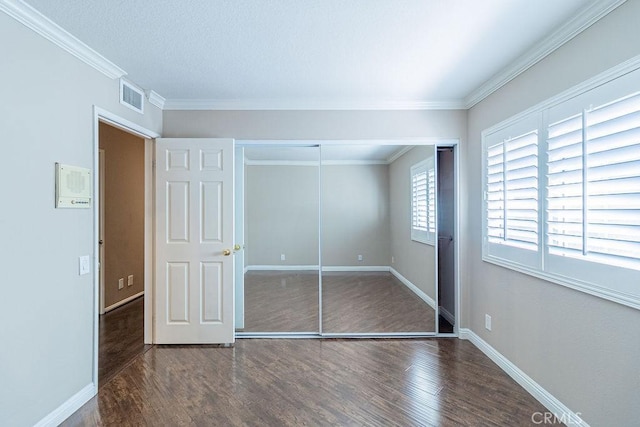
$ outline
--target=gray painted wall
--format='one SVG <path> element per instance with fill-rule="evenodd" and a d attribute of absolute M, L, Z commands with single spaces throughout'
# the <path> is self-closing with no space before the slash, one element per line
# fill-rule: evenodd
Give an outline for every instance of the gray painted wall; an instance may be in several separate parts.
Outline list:
<path fill-rule="evenodd" d="M 54 209 L 54 164 L 58 162 L 93 168 L 93 104 L 159 132 L 162 125 L 161 111 L 148 104 L 144 117 L 118 104 L 119 88 L 118 81 L 109 79 L 6 15 L 0 12 L 0 55 L 2 62 L 0 69 L 0 128 L 2 132 L 3 166 L 0 170 L 0 191 L 3 201 L 0 217 L 0 252 L 3 296 L 0 300 L 0 385 L 0 426 L 32 426 L 92 382 L 94 299 L 93 274 L 78 276 L 78 255 L 93 255 L 94 241 L 93 213 L 91 209 Z"/>
<path fill-rule="evenodd" d="M 391 266 L 403 276 L 433 299 L 435 299 L 435 253 L 434 246 L 411 240 L 411 193 L 410 168 L 415 164 L 428 158 L 433 158 L 435 154 L 434 146 L 417 146 L 406 153 L 390 165 L 391 211 L 390 217 L 391 221 L 391 256 L 395 259 Z"/>
<path fill-rule="evenodd" d="M 237 139 L 281 139 L 285 140 L 316 139 L 336 139 L 340 140 L 371 139 L 422 138 L 429 137 L 446 139 L 451 138 L 464 138 L 466 134 L 466 111 L 460 110 L 431 111 L 164 111 L 163 137 L 229 137 Z"/>
<path fill-rule="evenodd" d="M 585 421 L 593 426 L 637 426 L 640 419 L 640 370 L 638 362 L 640 351 L 640 311 L 484 262 L 481 258 L 482 237 L 481 131 L 628 59 L 640 54 L 640 1 L 632 0 L 624 4 L 539 63 L 470 110 L 468 144 L 462 165 L 468 190 L 463 192 L 462 199 L 468 199 L 468 208 L 465 216 L 467 240 L 462 246 L 467 258 L 461 263 L 465 275 L 463 295 L 469 319 L 463 323 L 505 356 L 572 410 L 581 413 Z M 491 333 L 484 328 L 484 313 L 491 314 L 493 323 Z"/>

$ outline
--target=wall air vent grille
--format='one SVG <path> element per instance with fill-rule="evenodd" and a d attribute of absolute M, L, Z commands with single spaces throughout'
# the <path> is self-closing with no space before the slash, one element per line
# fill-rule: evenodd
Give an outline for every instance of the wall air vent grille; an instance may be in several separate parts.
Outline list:
<path fill-rule="evenodd" d="M 120 103 L 140 113 L 144 113 L 144 92 L 123 79 L 120 79 Z"/>

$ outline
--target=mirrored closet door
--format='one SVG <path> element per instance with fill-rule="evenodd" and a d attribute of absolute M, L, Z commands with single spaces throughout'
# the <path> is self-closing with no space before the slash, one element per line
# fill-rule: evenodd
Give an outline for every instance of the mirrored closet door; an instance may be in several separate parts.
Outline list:
<path fill-rule="evenodd" d="M 241 156 L 236 181 L 239 217 L 235 228 L 241 232 L 235 240 L 243 243 L 236 276 L 236 326 L 240 335 L 262 335 L 301 334 L 331 336 L 360 335 L 428 335 L 437 333 L 438 292 L 436 287 L 437 243 L 437 167 L 435 145 L 404 145 L 352 144 L 329 142 L 321 145 L 245 145 L 235 154 Z"/>
<path fill-rule="evenodd" d="M 322 330 L 323 334 L 422 334 L 435 333 L 436 302 L 436 196 L 435 146 L 429 145 L 416 146 L 380 145 L 361 145 L 326 145 L 322 147 L 321 178 Z"/>
<path fill-rule="evenodd" d="M 243 181 L 244 267 L 236 281 L 243 280 L 243 286 L 238 286 L 236 310 L 241 310 L 236 317 L 237 332 L 250 333 L 319 333 L 319 175 L 319 146 L 244 146 L 242 177 L 236 181 Z"/>

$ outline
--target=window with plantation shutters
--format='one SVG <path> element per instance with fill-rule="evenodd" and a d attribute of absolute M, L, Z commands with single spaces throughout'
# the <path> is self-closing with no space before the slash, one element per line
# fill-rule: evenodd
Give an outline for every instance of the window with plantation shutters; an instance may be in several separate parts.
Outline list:
<path fill-rule="evenodd" d="M 411 167 L 411 185 L 412 203 L 411 238 L 422 243 L 435 244 L 435 185 L 435 168 L 432 161 L 423 161 Z"/>
<path fill-rule="evenodd" d="M 557 99 L 543 102 L 544 107 L 534 108 L 483 133 L 484 171 L 484 231 L 483 260 L 501 265 L 640 309 L 640 69 L 631 72 L 625 71 L 604 83 L 596 79 L 590 88 L 558 95 Z"/>
<path fill-rule="evenodd" d="M 547 156 L 547 241 L 549 254 L 588 260 L 618 266 L 640 269 L 640 93 L 636 93 L 593 108 L 585 109 L 581 113 L 548 125 Z"/>

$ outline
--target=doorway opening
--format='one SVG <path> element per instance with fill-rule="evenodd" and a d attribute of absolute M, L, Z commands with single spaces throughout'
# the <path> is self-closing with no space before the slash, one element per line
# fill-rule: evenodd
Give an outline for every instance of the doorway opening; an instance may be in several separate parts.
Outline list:
<path fill-rule="evenodd" d="M 145 139 L 100 121 L 98 130 L 99 140 L 99 169 L 98 173 L 99 189 L 99 278 L 100 294 L 98 382 L 104 384 L 131 360 L 150 347 L 144 345 L 145 224 Z"/>
<path fill-rule="evenodd" d="M 93 382 L 96 388 L 110 377 L 101 371 L 99 361 L 115 361 L 110 356 L 113 351 L 104 340 L 118 341 L 113 335 L 102 335 L 101 325 L 109 329 L 109 323 L 122 323 L 122 318 L 129 318 L 128 324 L 141 324 L 143 338 L 138 345 L 151 344 L 153 339 L 152 311 L 153 255 L 153 154 L 154 138 L 161 136 L 155 132 L 98 107 L 94 105 L 94 192 L 96 196 L 94 206 L 94 325 Z M 101 185 L 102 178 L 109 172 L 109 147 L 101 146 L 107 138 L 101 131 L 113 133 L 121 131 L 124 138 L 134 138 L 143 147 L 143 160 L 135 163 L 135 167 L 142 171 L 142 222 L 143 234 L 142 249 L 142 261 L 143 265 L 141 273 L 130 272 L 115 278 L 115 289 L 120 286 L 119 278 L 123 279 L 121 294 L 125 293 L 124 298 L 114 299 L 106 295 L 101 283 L 107 285 L 108 275 L 101 276 L 101 271 L 105 273 L 100 267 L 105 265 L 103 249 L 108 249 L 110 244 L 116 252 L 122 249 L 109 238 L 109 242 L 104 238 L 105 224 L 101 219 L 105 219 L 108 212 L 126 210 L 119 201 L 116 192 L 115 202 L 107 203 L 106 185 Z M 117 150 L 111 153 L 117 157 Z M 102 184 L 108 184 L 106 178 Z M 107 365 L 107 373 L 111 371 Z M 129 275 L 134 275 L 130 281 Z M 147 295 L 148 299 L 141 296 Z"/>

